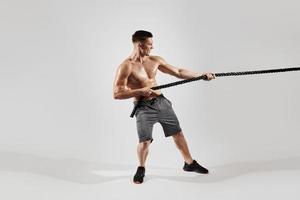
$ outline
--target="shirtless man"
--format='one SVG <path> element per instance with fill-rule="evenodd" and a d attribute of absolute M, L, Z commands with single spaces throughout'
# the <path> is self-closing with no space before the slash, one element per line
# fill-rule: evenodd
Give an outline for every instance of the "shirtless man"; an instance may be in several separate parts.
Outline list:
<path fill-rule="evenodd" d="M 157 85 L 155 78 L 157 70 L 181 79 L 187 79 L 204 75 L 208 76 L 206 80 L 211 80 L 215 78 L 215 75 L 211 73 L 198 73 L 187 70 L 188 69 L 177 68 L 169 64 L 162 58 L 158 56 L 153 56 L 149 54 L 153 48 L 152 34 L 148 31 L 138 30 L 132 36 L 132 41 L 134 46 L 133 53 L 126 59 L 121 64 L 118 68 L 114 82 L 113 95 L 114 99 L 124 99 L 133 98 L 135 99 L 134 104 L 143 96 L 143 101 L 139 105 L 135 114 L 139 139 L 137 150 L 139 165 L 133 179 L 134 183 L 138 184 L 142 183 L 145 175 L 145 164 L 148 153 L 148 149 L 151 142 L 153 141 L 152 134 L 153 125 L 158 121 L 162 126 L 166 137 L 172 136 L 177 148 L 178 148 L 182 155 L 184 160 L 184 165 L 183 170 L 207 174 L 208 170 L 197 163 L 192 157 L 189 151 L 188 146 L 171 103 L 159 90 L 152 90 L 151 88 Z"/>

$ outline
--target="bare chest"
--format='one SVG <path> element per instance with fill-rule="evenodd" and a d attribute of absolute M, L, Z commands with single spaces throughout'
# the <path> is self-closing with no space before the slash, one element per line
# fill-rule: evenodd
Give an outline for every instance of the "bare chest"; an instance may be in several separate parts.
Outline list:
<path fill-rule="evenodd" d="M 131 69 L 132 69 L 131 73 L 128 80 L 128 84 L 132 86 L 133 87 L 143 87 L 152 85 L 155 81 L 155 77 L 157 72 L 158 66 L 158 65 L 152 62 L 146 62 L 142 64 L 133 64 Z"/>

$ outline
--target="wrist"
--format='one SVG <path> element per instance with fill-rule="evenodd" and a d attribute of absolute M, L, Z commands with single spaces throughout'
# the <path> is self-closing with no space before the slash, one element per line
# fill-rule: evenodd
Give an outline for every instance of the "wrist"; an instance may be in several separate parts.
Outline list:
<path fill-rule="evenodd" d="M 139 96 L 143 96 L 144 93 L 142 87 L 141 89 L 137 89 L 137 95 Z"/>
<path fill-rule="evenodd" d="M 196 77 L 198 77 L 202 75 L 201 73 L 196 72 L 195 78 Z"/>

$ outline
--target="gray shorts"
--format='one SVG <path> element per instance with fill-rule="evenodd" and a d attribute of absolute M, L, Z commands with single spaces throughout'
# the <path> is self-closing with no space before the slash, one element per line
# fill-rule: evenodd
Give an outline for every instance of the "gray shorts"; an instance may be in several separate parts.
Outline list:
<path fill-rule="evenodd" d="M 165 137 L 171 136 L 176 134 L 181 131 L 181 128 L 177 117 L 172 107 L 171 101 L 169 100 L 161 94 L 161 95 L 153 99 L 149 100 L 144 100 L 140 102 L 135 114 L 136 118 L 137 129 L 139 140 L 139 142 L 143 142 L 148 140 L 153 141 L 152 135 L 153 125 L 158 121 L 162 126 L 164 131 Z M 133 102 L 136 106 L 137 101 Z"/>

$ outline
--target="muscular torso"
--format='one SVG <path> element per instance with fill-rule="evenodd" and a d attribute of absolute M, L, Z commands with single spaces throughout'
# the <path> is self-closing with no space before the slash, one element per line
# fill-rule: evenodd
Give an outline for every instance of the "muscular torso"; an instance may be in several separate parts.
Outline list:
<path fill-rule="evenodd" d="M 149 56 L 143 63 L 135 62 L 131 61 L 130 58 L 126 59 L 125 62 L 126 62 L 130 65 L 131 71 L 129 76 L 128 77 L 127 84 L 126 86 L 130 89 L 137 89 L 145 87 L 152 87 L 157 85 L 155 77 L 158 69 L 159 63 L 154 57 Z M 147 98 L 150 99 L 160 94 L 161 94 L 161 92 L 157 90 L 155 95 L 154 94 Z M 135 99 L 137 100 L 137 96 Z"/>

